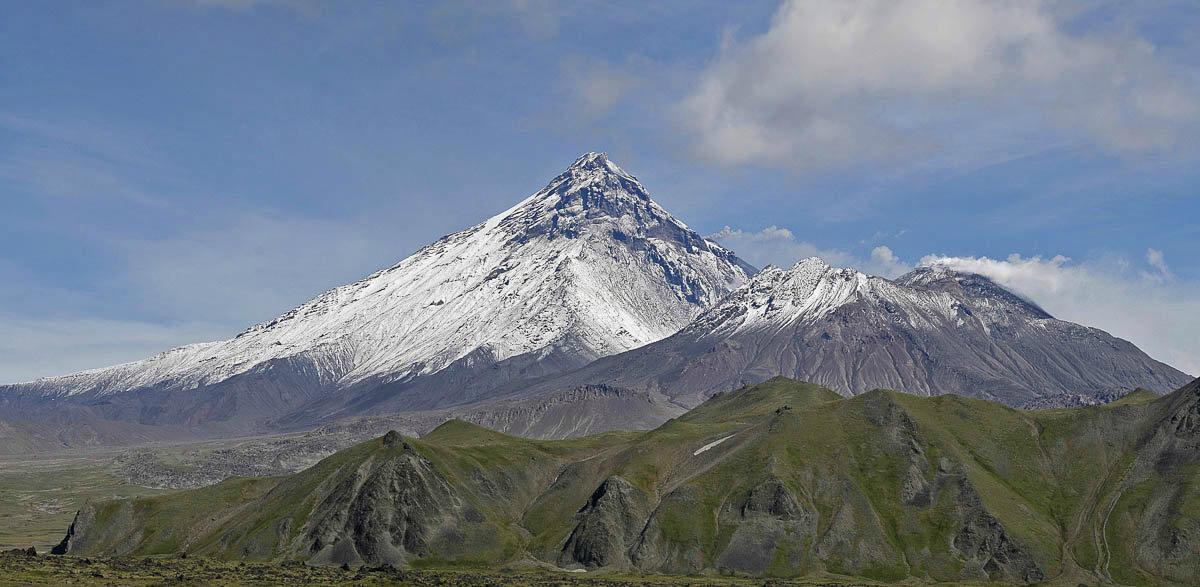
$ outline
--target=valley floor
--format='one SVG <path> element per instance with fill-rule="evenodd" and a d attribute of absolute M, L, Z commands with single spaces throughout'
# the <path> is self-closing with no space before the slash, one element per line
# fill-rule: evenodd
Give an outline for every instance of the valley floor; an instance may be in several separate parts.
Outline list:
<path fill-rule="evenodd" d="M 0 457 L 0 549 L 35 547 L 44 553 L 60 541 L 76 512 L 86 501 L 155 494 L 162 491 L 132 484 L 121 472 L 115 461 L 118 453 L 95 453 L 90 454 L 46 456 Z"/>
<path fill-rule="evenodd" d="M 489 587 L 495 586 L 532 587 L 636 587 L 688 585 L 700 587 L 735 586 L 875 586 L 881 583 L 856 581 L 842 582 L 836 578 L 816 578 L 797 581 L 750 579 L 724 576 L 690 577 L 655 575 L 588 575 L 540 569 L 521 569 L 505 568 L 490 570 L 455 569 L 399 569 L 389 568 L 346 570 L 336 567 L 313 567 L 298 563 L 288 564 L 218 561 L 202 558 L 119 558 L 109 559 L 0 553 L 0 587 L 36 585 L 109 585 L 137 586 L 178 585 L 344 585 L 377 586 L 387 585 Z M 907 585 L 927 585 L 923 583 L 901 583 Z"/>
<path fill-rule="evenodd" d="M 294 434 L 190 442 L 150 444 L 124 448 L 74 450 L 69 452 L 31 455 L 0 455 L 0 550 L 33 546 L 45 553 L 62 539 L 76 512 L 87 502 L 164 493 L 168 491 L 206 486 L 231 476 L 267 476 L 287 474 L 303 469 L 338 450 L 387 431 L 390 426 L 411 433 L 401 422 L 378 418 L 326 430 Z"/>

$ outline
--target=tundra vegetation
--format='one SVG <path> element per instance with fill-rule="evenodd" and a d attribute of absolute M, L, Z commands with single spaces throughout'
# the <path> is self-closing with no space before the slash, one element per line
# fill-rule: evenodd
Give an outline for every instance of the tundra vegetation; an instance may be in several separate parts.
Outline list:
<path fill-rule="evenodd" d="M 847 399 L 819 386 L 779 378 L 718 396 L 652 431 L 612 433 L 554 441 L 515 438 L 460 421 L 449 421 L 420 439 L 392 433 L 343 450 L 292 476 L 233 478 L 202 489 L 90 503 L 79 511 L 57 551 L 76 557 L 201 557 L 218 561 L 296 562 L 353 569 L 387 566 L 410 569 L 494 569 L 507 565 L 616 574 L 765 577 L 841 582 L 962 581 L 1152 584 L 1190 584 L 1200 573 L 1200 381 L 1165 396 L 1138 391 L 1108 405 L 1029 412 L 958 396 L 920 397 L 881 389 Z"/>

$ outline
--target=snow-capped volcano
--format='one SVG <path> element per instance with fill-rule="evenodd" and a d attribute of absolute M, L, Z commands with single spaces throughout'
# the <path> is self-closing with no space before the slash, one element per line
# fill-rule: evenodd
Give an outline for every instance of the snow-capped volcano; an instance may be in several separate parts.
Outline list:
<path fill-rule="evenodd" d="M 480 224 L 442 238 L 396 264 L 355 283 L 331 290 L 271 321 L 251 327 L 231 340 L 180 347 L 142 361 L 9 387 L 25 395 L 106 397 L 144 390 L 179 392 L 231 385 L 230 381 L 252 377 L 260 389 L 264 379 L 301 389 L 283 400 L 273 398 L 260 416 L 275 417 L 325 392 L 352 389 L 361 394 L 384 385 L 397 394 L 397 387 L 438 374 L 462 387 L 461 373 L 490 371 L 490 379 L 543 375 L 647 344 L 675 333 L 722 296 L 741 285 L 753 269 L 726 250 L 696 234 L 654 202 L 638 180 L 599 153 L 587 153 L 537 193 Z M 433 389 L 424 389 L 420 404 L 432 405 L 476 395 L 497 380 L 470 390 L 448 389 L 441 399 Z M 499 370 L 494 365 L 517 364 L 517 369 Z"/>
<path fill-rule="evenodd" d="M 1055 319 L 1039 307 L 980 275 L 958 272 L 942 267 L 923 267 L 893 281 L 852 270 L 831 267 L 819 258 L 809 258 L 788 269 L 768 267 L 672 337 L 623 354 L 613 356 L 539 384 L 530 393 L 588 385 L 606 385 L 660 395 L 686 409 L 698 404 L 710 395 L 780 375 L 817 383 L 849 395 L 883 387 L 922 395 L 959 394 L 1001 401 L 1013 405 L 1053 405 L 1057 396 L 1105 398 L 1139 386 L 1164 393 L 1187 383 L 1191 377 L 1147 356 L 1130 343 L 1099 330 Z"/>

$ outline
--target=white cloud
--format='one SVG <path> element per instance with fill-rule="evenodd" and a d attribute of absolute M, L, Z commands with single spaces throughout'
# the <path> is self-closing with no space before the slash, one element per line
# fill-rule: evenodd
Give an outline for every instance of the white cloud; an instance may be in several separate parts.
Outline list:
<path fill-rule="evenodd" d="M 1200 374 L 1200 307 L 1199 287 L 1152 278 L 1145 272 L 1135 272 L 1128 262 L 1114 261 L 1108 262 L 1074 263 L 1067 257 L 1024 257 L 1014 254 L 1003 260 L 980 257 L 927 256 L 921 260 L 921 265 L 944 264 L 960 270 L 982 274 L 1036 302 L 1057 318 L 1099 328 L 1130 341 L 1155 358 L 1193 375 Z M 1149 254 L 1148 262 L 1160 271 L 1167 269 L 1161 255 Z"/>
<path fill-rule="evenodd" d="M 888 246 L 877 246 L 870 253 L 869 258 L 863 259 L 850 252 L 834 249 L 825 249 L 809 242 L 800 240 L 788 229 L 772 225 L 757 231 L 747 231 L 726 226 L 721 230 L 706 237 L 732 250 L 745 260 L 758 267 L 773 265 L 780 267 L 789 267 L 802 259 L 815 256 L 821 258 L 831 265 L 839 267 L 852 267 L 872 275 L 894 278 L 911 270 L 913 266 L 901 260 Z"/>
<path fill-rule="evenodd" d="M 703 73 L 695 89 L 680 105 L 680 120 L 695 134 L 697 154 L 723 164 L 760 164 L 805 168 L 869 159 L 887 159 L 936 149 L 941 142 L 993 149 L 995 139 L 976 146 L 963 139 L 974 129 L 987 132 L 1038 133 L 1048 124 L 1107 149 L 1120 152 L 1166 149 L 1195 134 L 1200 120 L 1200 103 L 1195 86 L 1157 56 L 1153 45 L 1138 36 L 1077 32 L 1062 5 L 1043 1 L 848 0 L 843 2 L 786 1 L 779 8 L 766 32 L 743 42 L 727 42 L 716 61 Z"/>
<path fill-rule="evenodd" d="M 758 231 L 750 232 L 725 226 L 722 230 L 706 237 L 734 251 L 743 259 L 759 268 L 769 265 L 788 267 L 805 258 L 815 256 L 820 257 L 834 265 L 853 265 L 854 257 L 847 253 L 833 249 L 822 249 L 811 243 L 798 240 L 790 230 L 775 226 L 769 226 Z"/>
<path fill-rule="evenodd" d="M 912 266 L 898 258 L 889 247 L 881 245 L 872 249 L 869 261 L 862 265 L 861 269 L 867 273 L 886 277 L 890 279 L 897 277 L 912 270 Z"/>
<path fill-rule="evenodd" d="M 1162 280 L 1169 280 L 1173 279 L 1173 275 L 1165 261 L 1163 253 L 1159 250 L 1152 248 L 1148 248 L 1146 255 L 1147 262 L 1156 272 L 1155 277 Z"/>

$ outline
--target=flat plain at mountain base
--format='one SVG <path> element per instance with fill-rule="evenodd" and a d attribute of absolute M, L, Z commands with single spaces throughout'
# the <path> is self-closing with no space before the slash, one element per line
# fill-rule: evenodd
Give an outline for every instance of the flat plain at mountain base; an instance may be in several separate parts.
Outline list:
<path fill-rule="evenodd" d="M 832 577 L 797 580 L 752 579 L 728 576 L 700 576 L 688 577 L 657 575 L 581 574 L 535 568 L 504 568 L 493 570 L 459 569 L 400 569 L 385 567 L 348 570 L 336 567 L 317 567 L 296 563 L 237 562 L 219 561 L 200 557 L 182 558 L 131 557 L 115 558 L 89 558 L 66 556 L 34 556 L 0 552 L 0 586 L 33 585 L 112 585 L 135 586 L 174 585 L 357 585 L 465 586 L 564 587 L 581 586 L 606 587 L 688 585 L 713 587 L 722 586 L 874 586 L 882 583 Z M 903 583 L 913 585 L 936 585 L 936 583 Z"/>
<path fill-rule="evenodd" d="M 952 582 L 994 580 L 1020 584 L 1194 585 L 1199 572 L 1196 474 L 1200 437 L 1200 379 L 1164 397 L 1138 391 L 1106 406 L 1023 412 L 992 402 L 953 396 L 926 398 L 881 389 L 848 399 L 820 386 L 779 378 L 718 397 L 650 432 L 605 434 L 563 441 L 539 441 L 513 437 L 455 420 L 418 439 L 392 432 L 336 453 L 302 472 L 280 477 L 231 479 L 203 488 L 148 497 L 88 503 L 78 514 L 55 551 L 73 557 L 204 557 L 253 564 L 292 561 L 335 568 L 500 569 L 576 570 L 574 577 L 799 577 L 811 582 Z"/>
<path fill-rule="evenodd" d="M 101 500 L 160 493 L 161 491 L 132 484 L 122 476 L 113 463 L 116 453 L 87 454 L 0 458 L 0 550 L 33 546 L 42 551 L 47 551 L 61 540 L 62 528 L 70 522 L 77 510 L 90 500 Z"/>

